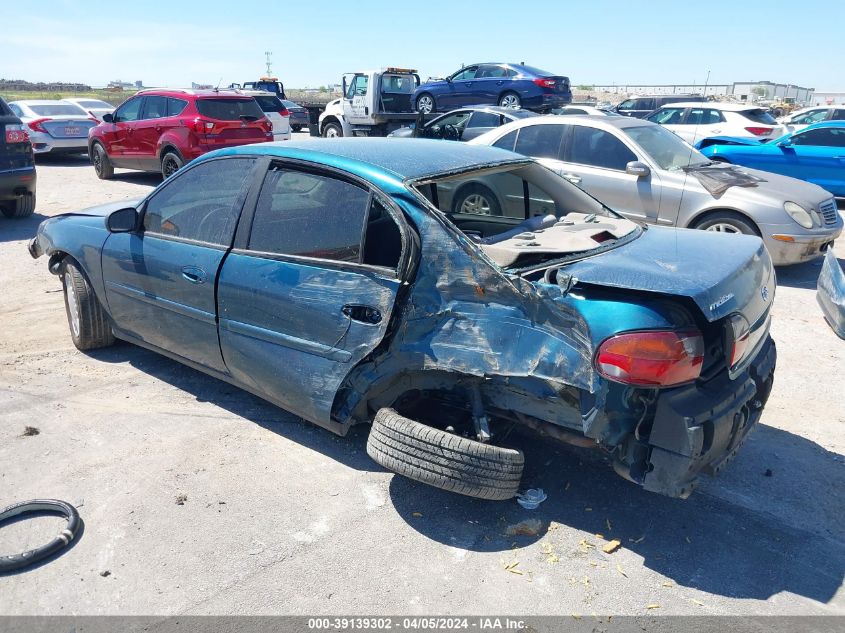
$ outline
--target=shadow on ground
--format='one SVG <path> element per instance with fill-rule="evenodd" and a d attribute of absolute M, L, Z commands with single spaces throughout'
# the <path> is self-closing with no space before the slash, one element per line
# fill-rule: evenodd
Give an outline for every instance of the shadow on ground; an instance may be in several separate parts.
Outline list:
<path fill-rule="evenodd" d="M 578 449 L 527 436 L 513 439 L 527 455 L 523 486 L 544 488 L 549 498 L 536 511 L 525 511 L 514 502 L 491 502 L 459 496 L 394 475 L 388 488 L 394 508 L 412 529 L 435 541 L 460 549 L 485 552 L 510 550 L 514 543 L 527 546 L 544 538 L 551 521 L 584 532 L 589 539 L 594 532 L 621 539 L 624 547 L 642 557 L 642 565 L 685 586 L 732 598 L 764 600 L 785 590 L 826 604 L 842 586 L 845 556 L 841 494 L 845 484 L 843 458 L 800 436 L 761 424 L 754 432 L 736 461 L 715 480 L 683 501 L 649 493 L 616 475 L 601 452 Z M 360 471 L 382 471 L 365 453 L 367 428 L 355 427 L 345 439 L 337 437 L 236 388 L 143 349 L 123 343 L 91 354 L 100 361 L 127 362 L 144 372 L 260 426 Z M 542 528 L 537 536 L 505 536 L 506 527 L 527 518 L 540 519 Z M 577 552 L 581 535 L 572 535 L 571 552 Z"/>
<path fill-rule="evenodd" d="M 31 216 L 23 218 L 6 218 L 0 215 L 0 243 L 24 240 L 35 237 L 39 224 L 48 217 L 34 212 Z M 22 247 L 21 254 L 29 257 L 25 243 Z"/>

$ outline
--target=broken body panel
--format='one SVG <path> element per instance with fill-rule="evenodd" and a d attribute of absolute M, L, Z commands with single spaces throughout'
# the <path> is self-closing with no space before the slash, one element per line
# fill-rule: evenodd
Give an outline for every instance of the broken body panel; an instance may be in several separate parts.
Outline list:
<path fill-rule="evenodd" d="M 387 141 L 351 139 L 344 141 L 235 148 L 213 153 L 200 161 L 228 155 L 269 156 L 337 168 L 365 181 L 388 201 L 408 236 L 402 251 L 413 258 L 391 278 L 380 274 L 375 284 L 386 291 L 377 299 L 386 318 L 375 328 L 330 350 L 301 349 L 294 364 L 281 350 L 302 343 L 232 325 L 232 305 L 248 312 L 250 296 L 238 293 L 239 279 L 263 273 L 240 254 L 235 243 L 222 260 L 217 280 L 220 290 L 215 317 L 222 347 L 223 366 L 216 371 L 193 362 L 176 348 L 156 350 L 239 386 L 335 432 L 345 434 L 352 424 L 371 421 L 373 413 L 411 392 L 444 392 L 477 385 L 488 412 L 536 428 L 556 428 L 612 450 L 617 472 L 648 489 L 673 496 L 687 497 L 700 473 L 714 473 L 731 457 L 758 419 L 771 387 L 776 352 L 768 334 L 768 315 L 775 288 L 773 265 L 759 238 L 663 228 L 642 229 L 618 247 L 524 273 L 500 267 L 414 188 L 422 177 L 506 164 L 525 165 L 530 162 L 494 148 L 457 149 L 435 141 Z M 631 387 L 605 379 L 595 368 L 595 353 L 602 341 L 621 332 L 681 329 L 694 326 L 702 331 L 708 348 L 700 380 L 667 389 Z M 103 217 L 116 207 L 108 206 L 44 221 L 30 247 L 33 257 L 48 253 L 54 262 L 67 254 L 80 262 L 99 296 L 106 297 L 99 256 L 110 237 Z M 331 268 L 316 268 L 308 296 L 319 303 L 321 294 L 360 298 L 374 282 L 373 274 L 350 276 Z M 727 367 L 727 316 L 738 315 L 758 334 L 740 364 Z M 227 337 L 246 335 L 250 345 L 226 354 Z M 320 321 L 301 319 L 304 340 L 308 328 L 322 328 Z M 278 310 L 284 312 L 286 301 L 280 296 Z"/>

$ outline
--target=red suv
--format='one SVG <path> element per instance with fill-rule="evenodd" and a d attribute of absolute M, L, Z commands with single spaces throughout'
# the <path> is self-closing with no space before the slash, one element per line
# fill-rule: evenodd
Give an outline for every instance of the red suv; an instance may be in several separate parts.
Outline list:
<path fill-rule="evenodd" d="M 90 130 L 88 139 L 89 155 L 98 177 L 104 180 L 112 177 L 115 167 L 161 172 L 164 178 L 170 176 L 185 163 L 209 151 L 220 148 L 273 140 L 272 125 L 254 99 L 234 92 L 207 90 L 154 89 L 141 91 L 120 105 L 113 114 L 103 115 L 103 122 Z"/>

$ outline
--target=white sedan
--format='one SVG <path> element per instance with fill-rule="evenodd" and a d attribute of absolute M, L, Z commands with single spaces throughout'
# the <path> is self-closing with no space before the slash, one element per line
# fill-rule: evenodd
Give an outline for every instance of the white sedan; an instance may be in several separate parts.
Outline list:
<path fill-rule="evenodd" d="M 664 126 L 692 145 L 705 138 L 716 136 L 726 136 L 757 139 L 765 141 L 780 137 L 785 133 L 785 129 L 764 109 L 758 106 L 735 103 L 703 102 L 681 102 L 664 106 L 649 114 L 645 119 Z"/>
<path fill-rule="evenodd" d="M 61 100 L 79 106 L 98 121 L 102 121 L 103 115 L 114 113 L 115 107 L 108 103 L 99 99 L 72 97 Z"/>
<path fill-rule="evenodd" d="M 837 107 L 831 106 L 817 106 L 804 108 L 786 116 L 779 118 L 778 122 L 784 125 L 788 132 L 796 132 L 804 129 L 809 125 L 829 120 L 845 120 L 845 105 Z"/>

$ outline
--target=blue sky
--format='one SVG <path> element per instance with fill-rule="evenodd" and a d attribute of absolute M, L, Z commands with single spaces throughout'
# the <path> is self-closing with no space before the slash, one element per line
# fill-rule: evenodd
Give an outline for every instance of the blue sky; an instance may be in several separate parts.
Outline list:
<path fill-rule="evenodd" d="M 274 72 L 290 87 L 311 87 L 340 82 L 342 73 L 391 65 L 417 68 L 423 77 L 445 75 L 466 63 L 482 61 L 521 61 L 569 76 L 574 84 L 611 83 L 703 83 L 710 70 L 710 84 L 766 80 L 796 84 L 821 90 L 845 90 L 845 80 L 840 67 L 844 0 L 732 0 L 637 2 L 626 0 L 587 0 L 574 7 L 563 1 L 478 0 L 474 2 L 325 0 L 240 2 L 212 0 L 148 1 L 130 4 L 104 1 L 40 0 L 36 14 L 23 1 L 4 8 L 5 23 L 19 25 L 13 29 L 0 29 L 0 77 L 41 81 L 77 81 L 99 86 L 117 78 L 127 81 L 143 80 L 146 86 L 188 86 L 192 82 L 225 84 L 255 79 L 264 71 L 264 51 L 273 51 Z M 136 6 L 131 13 L 122 8 L 109 11 L 108 7 Z"/>

